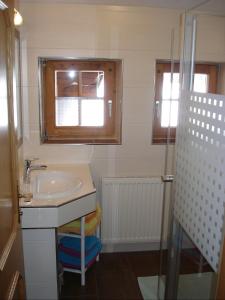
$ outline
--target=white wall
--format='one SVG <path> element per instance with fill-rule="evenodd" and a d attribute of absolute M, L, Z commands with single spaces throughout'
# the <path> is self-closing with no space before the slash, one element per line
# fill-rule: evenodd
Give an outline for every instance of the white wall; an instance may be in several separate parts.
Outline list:
<path fill-rule="evenodd" d="M 198 14 L 197 17 L 197 31 L 196 54 L 196 60 L 205 62 L 209 61 L 210 62 L 217 62 L 221 63 L 225 62 L 225 16 L 218 16 Z"/>
<path fill-rule="evenodd" d="M 56 3 L 58 4 L 42 4 L 22 3 L 21 11 L 25 21 L 21 31 L 22 36 L 23 74 L 23 94 L 24 132 L 25 136 L 24 143 L 24 156 L 37 156 L 45 163 L 58 162 L 64 163 L 79 162 L 90 162 L 97 187 L 101 176 L 148 175 L 159 175 L 163 174 L 165 146 L 151 145 L 154 87 L 155 59 L 170 59 L 171 30 L 175 28 L 175 38 L 174 57 L 179 58 L 179 24 L 181 11 L 176 10 L 129 7 L 79 5 Z M 39 135 L 38 70 L 38 56 L 116 58 L 123 59 L 124 66 L 123 83 L 123 113 L 122 146 L 110 146 L 98 145 L 94 146 L 82 145 L 41 145 Z M 225 18 L 203 15 L 198 17 L 197 46 L 197 60 L 225 62 Z"/>
<path fill-rule="evenodd" d="M 101 176 L 146 175 L 159 175 L 163 174 L 165 146 L 151 145 L 152 121 L 153 110 L 155 59 L 170 59 L 171 29 L 175 28 L 175 55 L 178 59 L 178 41 L 180 12 L 175 10 L 127 7 L 98 6 L 61 4 L 31 4 L 25 3 L 20 7 L 24 20 L 24 24 L 22 28 L 23 69 L 24 131 L 24 156 L 38 156 L 45 163 L 54 162 L 66 163 L 81 162 L 90 162 L 95 182 L 98 188 Z M 113 146 L 95 145 L 97 146 L 79 145 L 41 145 L 39 135 L 38 74 L 38 56 L 75 57 L 85 57 L 116 58 L 123 59 L 124 66 L 123 83 L 123 110 L 122 145 Z"/>
<path fill-rule="evenodd" d="M 22 4 L 21 11 L 24 18 L 24 24 L 21 31 L 22 40 L 23 72 L 23 104 L 24 126 L 24 143 L 23 148 L 20 152 L 20 158 L 24 153 L 25 157 L 32 156 L 39 157 L 43 163 L 69 163 L 86 162 L 90 163 L 98 194 L 100 193 L 100 181 L 102 176 L 155 176 L 162 175 L 164 170 L 164 164 L 165 146 L 151 144 L 154 92 L 155 59 L 170 59 L 171 29 L 175 29 L 174 59 L 179 59 L 179 27 L 181 11 L 149 8 L 78 5 L 57 3 L 53 4 L 28 4 L 27 2 Z M 38 80 L 38 57 L 47 57 L 68 57 L 117 58 L 123 60 L 123 110 L 122 145 L 113 146 L 95 145 L 40 145 L 39 118 Z M 225 62 L 225 18 L 201 15 L 198 20 L 196 61 Z M 168 190 L 165 210 L 168 211 L 169 201 L 169 192 Z M 167 227 L 167 214 L 164 214 L 165 226 Z M 173 147 L 170 147 L 170 157 L 173 152 Z M 167 229 L 164 233 L 166 238 Z"/>

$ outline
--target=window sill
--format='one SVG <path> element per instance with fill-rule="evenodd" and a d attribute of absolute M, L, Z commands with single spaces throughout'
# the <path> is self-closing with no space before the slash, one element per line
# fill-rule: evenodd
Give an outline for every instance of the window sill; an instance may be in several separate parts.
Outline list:
<path fill-rule="evenodd" d="M 156 138 L 158 139 L 153 139 L 152 141 L 152 145 L 166 145 L 168 143 L 172 145 L 174 145 L 176 141 L 175 140 L 174 138 L 171 138 L 168 142 L 167 139 L 163 138 Z"/>
<path fill-rule="evenodd" d="M 59 138 L 53 137 L 55 138 L 51 138 L 47 137 L 49 138 L 41 138 L 41 143 L 44 144 L 78 144 L 97 145 L 121 145 L 121 138 L 105 138 L 97 139 L 85 138 L 83 139 L 79 138 L 73 139 L 75 138 Z"/>

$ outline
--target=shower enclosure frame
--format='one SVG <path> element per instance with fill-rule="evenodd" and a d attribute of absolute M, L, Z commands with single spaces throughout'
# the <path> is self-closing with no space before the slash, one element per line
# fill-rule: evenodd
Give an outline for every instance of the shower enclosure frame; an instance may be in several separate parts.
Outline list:
<path fill-rule="evenodd" d="M 165 299 L 177 299 L 178 284 L 178 280 L 180 264 L 180 257 L 183 234 L 183 229 L 179 222 L 173 214 L 174 205 L 174 186 L 176 183 L 176 173 L 175 175 L 175 183 L 172 184 L 171 198 L 170 211 L 170 226 L 169 230 L 168 247 L 168 264 L 166 278 Z M 196 25 L 197 15 L 191 12 L 187 12 L 183 15 L 182 20 L 183 35 L 182 40 L 182 49 L 180 67 L 180 74 L 181 90 L 184 90 L 192 92 L 193 90 L 194 68 L 195 61 Z M 225 291 L 225 248 L 224 246 L 222 251 L 221 251 L 217 285 L 216 294 L 216 299 L 224 299 Z M 159 299 L 160 279 L 162 273 L 162 269 L 159 276 L 158 295 Z M 182 101 L 182 97 L 180 97 L 180 101 Z"/>
<path fill-rule="evenodd" d="M 162 266 L 164 257 L 163 256 L 163 241 L 165 226 L 164 217 L 162 219 L 160 251 L 160 269 L 158 281 L 158 288 L 157 292 L 158 300 L 164 294 L 165 299 L 176 299 L 177 295 L 178 281 L 178 275 L 180 264 L 180 260 L 179 260 L 182 242 L 182 229 L 180 225 L 173 216 L 174 198 L 174 184 L 173 180 L 167 180 L 169 166 L 168 159 L 168 155 L 170 144 L 170 135 L 171 129 L 169 123 L 165 153 L 164 183 L 163 208 L 162 216 L 164 216 L 165 212 L 166 189 L 170 183 L 170 202 L 168 222 L 169 226 L 167 245 L 168 250 L 167 261 L 166 282 L 165 291 L 163 291 L 163 275 Z M 180 65 L 180 75 L 181 89 L 186 89 L 191 90 L 193 85 L 195 48 L 196 26 L 196 17 L 190 14 L 184 13 L 181 20 L 181 30 L 184 34 L 181 38 L 182 42 Z M 171 49 L 170 53 L 171 61 L 171 81 L 170 104 L 172 100 L 172 84 L 174 72 L 174 30 L 172 30 L 171 39 Z M 179 125 L 179 118 L 178 123 Z"/>

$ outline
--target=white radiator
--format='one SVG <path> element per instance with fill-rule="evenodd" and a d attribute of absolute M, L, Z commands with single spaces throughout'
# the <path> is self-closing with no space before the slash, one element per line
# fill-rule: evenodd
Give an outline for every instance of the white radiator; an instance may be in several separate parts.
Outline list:
<path fill-rule="evenodd" d="M 160 238 L 163 195 L 163 184 L 160 178 L 102 178 L 102 206 L 103 214 L 102 218 L 101 235 L 103 244 L 118 243 L 129 243 L 152 242 L 159 242 Z"/>

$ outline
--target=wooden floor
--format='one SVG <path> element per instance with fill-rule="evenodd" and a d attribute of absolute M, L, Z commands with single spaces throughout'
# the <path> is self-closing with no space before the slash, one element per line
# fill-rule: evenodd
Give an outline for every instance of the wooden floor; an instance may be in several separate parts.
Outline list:
<path fill-rule="evenodd" d="M 86 286 L 81 287 L 80 282 L 80 275 L 72 273 L 65 272 L 64 277 L 64 284 L 61 295 L 61 300 L 68 299 L 74 299 L 87 300 L 91 299 L 106 300 L 141 300 L 142 298 L 137 281 L 137 277 L 146 276 L 152 276 L 159 275 L 160 255 L 160 251 L 151 251 L 147 252 L 110 253 L 100 254 L 100 261 L 95 263 L 86 273 Z M 181 255 L 180 274 L 185 274 L 203 272 L 214 272 L 204 259 L 200 265 L 200 253 L 197 249 L 183 249 Z M 163 251 L 163 272 L 166 273 L 167 250 Z"/>
<path fill-rule="evenodd" d="M 92 299 L 106 300 L 115 299 L 121 300 L 125 299 L 140 300 L 142 299 L 137 280 L 137 277 L 142 276 L 153 276 L 159 274 L 159 251 L 153 251 L 149 252 L 114 253 L 100 254 L 100 261 L 95 263 L 86 273 L 86 286 L 81 288 L 80 281 L 80 275 L 72 273 L 65 272 L 64 277 L 64 284 L 61 295 L 61 299 L 83 299 L 87 300 Z"/>

